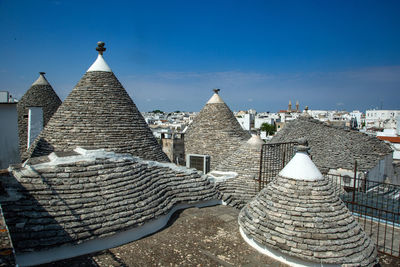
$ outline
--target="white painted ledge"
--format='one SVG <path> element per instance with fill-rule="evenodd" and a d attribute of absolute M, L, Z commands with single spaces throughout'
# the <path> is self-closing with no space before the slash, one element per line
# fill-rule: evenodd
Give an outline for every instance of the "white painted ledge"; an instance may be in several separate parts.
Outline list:
<path fill-rule="evenodd" d="M 206 174 L 209 181 L 214 183 L 218 183 L 223 182 L 227 180 L 236 178 L 238 175 L 238 173 L 237 172 L 227 171 L 229 172 L 221 171 L 212 171 Z"/>
<path fill-rule="evenodd" d="M 46 250 L 24 253 L 16 253 L 16 262 L 18 266 L 29 266 L 47 263 L 70 258 L 95 252 L 116 247 L 139 239 L 155 232 L 163 228 L 168 222 L 173 213 L 179 210 L 194 207 L 203 207 L 223 204 L 220 200 L 210 200 L 192 204 L 182 203 L 184 204 L 179 204 L 173 207 L 168 214 L 161 216 L 154 220 L 150 221 L 139 227 L 134 228 L 127 231 L 120 232 L 114 235 L 109 237 L 90 240 L 77 245 L 65 245 Z"/>
<path fill-rule="evenodd" d="M 269 248 L 265 246 L 261 245 L 250 237 L 246 235 L 242 229 L 242 227 L 239 227 L 239 230 L 242 237 L 247 243 L 261 253 L 275 260 L 293 267 L 340 267 L 341 265 L 332 264 L 318 263 L 309 262 L 293 257 L 286 255 L 277 250 Z"/>

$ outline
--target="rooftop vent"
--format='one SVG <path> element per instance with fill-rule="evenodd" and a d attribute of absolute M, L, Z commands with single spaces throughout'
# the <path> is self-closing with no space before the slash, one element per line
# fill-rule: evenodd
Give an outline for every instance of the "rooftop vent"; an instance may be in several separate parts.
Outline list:
<path fill-rule="evenodd" d="M 194 168 L 204 173 L 208 173 L 210 170 L 210 157 L 209 155 L 189 154 L 188 154 L 186 158 L 186 166 L 189 168 Z"/>

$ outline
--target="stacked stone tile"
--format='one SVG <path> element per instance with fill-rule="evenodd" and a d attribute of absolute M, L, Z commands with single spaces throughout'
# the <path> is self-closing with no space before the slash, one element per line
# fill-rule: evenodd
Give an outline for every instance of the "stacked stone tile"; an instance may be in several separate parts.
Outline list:
<path fill-rule="evenodd" d="M 19 139 L 20 155 L 23 155 L 27 150 L 27 143 L 28 121 L 28 107 L 42 107 L 43 115 L 43 126 L 45 126 L 61 104 L 62 102 L 44 76 L 45 72 L 39 72 L 40 76 L 31 86 L 29 90 L 25 93 L 17 104 L 18 120 Z"/>
<path fill-rule="evenodd" d="M 241 210 L 239 217 L 240 231 L 245 240 L 254 247 L 268 255 L 289 264 L 299 264 L 305 266 L 319 266 L 329 264 L 348 266 L 374 266 L 377 262 L 377 250 L 372 241 L 362 229 L 345 205 L 335 193 L 328 180 L 323 177 L 304 150 L 305 147 L 300 147 L 300 150 L 272 182 Z"/>
<path fill-rule="evenodd" d="M 303 116 L 295 120 L 290 122 L 280 131 L 274 136 L 271 142 L 283 142 L 296 140 L 301 137 L 305 137 L 308 141 L 311 148 L 311 154 L 314 162 L 324 173 L 331 169 L 335 169 L 342 168 L 352 170 L 354 167 L 354 161 L 357 160 L 358 164 L 358 170 L 363 171 L 367 171 L 376 166 L 382 158 L 393 152 L 389 145 L 375 137 L 364 134 L 357 131 L 340 128 L 334 126 L 330 126 L 324 123 L 314 119 L 309 116 Z"/>
<path fill-rule="evenodd" d="M 104 60 L 101 53 L 95 62 L 84 75 L 53 116 L 29 150 L 28 156 L 33 157 L 47 155 L 54 151 L 70 151 L 78 146 L 90 149 L 97 149 L 101 148 L 119 153 L 128 153 L 146 159 L 164 162 L 170 162 L 162 150 L 135 104 Z"/>
<path fill-rule="evenodd" d="M 77 152 L 63 153 L 53 153 L 48 156 L 38 157 L 29 159 L 25 165 L 13 166 L 9 169 L 15 179 L 11 179 L 5 186 L 11 197 L 3 199 L 1 204 L 17 255 L 17 258 L 24 253 L 32 253 L 70 244 L 77 245 L 90 240 L 108 237 L 133 228 L 142 226 L 168 213 L 176 206 L 180 204 L 194 205 L 198 203 L 214 200 L 217 204 L 218 194 L 205 175 L 199 174 L 196 170 L 179 167 L 170 163 L 160 163 L 153 161 L 144 161 L 129 154 L 120 155 L 102 150 L 87 151 L 78 147 Z"/>
<path fill-rule="evenodd" d="M 1 207 L 0 208 L 0 265 L 1 267 L 10 266 L 15 266 L 15 256 L 13 247 L 9 233 L 7 226 L 5 222 Z"/>
<path fill-rule="evenodd" d="M 254 179 L 258 178 L 260 165 L 260 155 L 263 142 L 258 135 L 253 135 L 249 140 L 245 142 L 232 154 L 221 162 L 215 169 L 218 171 L 235 172 L 239 175 L 235 178 L 226 180 L 216 185 L 217 189 L 222 193 L 222 198 L 225 203 L 229 205 L 240 209 L 258 193 L 258 182 Z"/>
<path fill-rule="evenodd" d="M 201 154 L 210 155 L 210 169 L 214 170 L 217 165 L 222 162 L 222 160 L 236 151 L 243 141 L 247 141 L 251 137 L 249 133 L 242 128 L 230 109 L 218 94 L 219 90 L 215 90 L 215 93 L 196 117 L 193 122 L 188 128 L 185 135 L 185 154 Z"/>

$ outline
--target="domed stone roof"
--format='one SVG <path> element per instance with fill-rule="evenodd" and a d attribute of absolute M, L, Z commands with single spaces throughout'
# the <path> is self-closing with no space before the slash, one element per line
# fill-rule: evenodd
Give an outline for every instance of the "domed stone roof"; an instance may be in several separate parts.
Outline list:
<path fill-rule="evenodd" d="M 358 131 L 345 129 L 340 127 L 332 126 L 314 119 L 305 112 L 306 116 L 301 116 L 295 120 L 288 122 L 283 129 L 276 133 L 270 142 L 288 142 L 296 140 L 302 137 L 306 138 L 309 143 L 313 160 L 320 170 L 325 173 L 331 169 L 336 169 L 341 168 L 350 170 L 354 170 L 354 161 L 357 160 L 359 171 L 368 171 L 376 166 L 386 156 L 393 152 L 389 145 L 374 136 L 369 136 Z"/>
<path fill-rule="evenodd" d="M 230 179 L 224 181 L 216 184 L 217 188 L 222 194 L 222 198 L 227 204 L 241 209 L 249 200 L 256 196 L 258 192 L 258 183 L 255 179 L 259 176 L 260 160 L 260 155 L 262 147 L 264 143 L 258 135 L 254 135 L 247 141 L 242 143 L 238 149 L 232 154 L 223 160 L 215 169 L 216 171 L 231 172 L 237 172 L 237 177 Z"/>
<path fill-rule="evenodd" d="M 249 133 L 242 128 L 230 109 L 219 95 L 219 89 L 215 89 L 215 92 L 200 112 L 194 119 L 193 123 L 188 128 L 185 135 L 185 154 L 201 154 L 210 155 L 211 158 L 210 165 L 211 170 L 214 170 L 217 165 L 222 162 L 223 159 L 238 149 L 242 141 L 246 141 L 251 137 Z"/>
<path fill-rule="evenodd" d="M 84 254 L 117 246 L 137 239 L 154 232 L 166 225 L 170 217 L 176 210 L 194 206 L 200 207 L 219 204 L 218 193 L 206 177 L 195 170 L 177 166 L 171 163 L 161 163 L 154 161 L 148 161 L 126 154 L 119 154 L 102 150 L 87 150 L 77 147 L 75 151 L 55 152 L 47 156 L 30 158 L 23 164 L 14 165 L 9 168 L 12 177 L 3 181 L 3 185 L 8 194 L 0 199 L 1 205 L 17 256 L 17 263 L 23 266 L 43 263 Z"/>
<path fill-rule="evenodd" d="M 248 243 L 263 253 L 283 262 L 300 266 L 317 266 L 329 264 L 351 266 L 372 266 L 377 263 L 377 250 L 373 242 L 367 234 L 363 231 L 346 206 L 335 193 L 334 189 L 326 178 L 322 176 L 305 151 L 299 151 L 272 182 L 241 210 L 239 220 L 241 234 Z"/>

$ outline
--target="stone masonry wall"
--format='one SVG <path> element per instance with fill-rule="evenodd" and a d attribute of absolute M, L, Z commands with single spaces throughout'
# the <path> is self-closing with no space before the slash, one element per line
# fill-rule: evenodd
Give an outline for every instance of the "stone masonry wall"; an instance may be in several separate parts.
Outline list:
<path fill-rule="evenodd" d="M 8 181 L 5 185 L 9 197 L 1 198 L 1 203 L 6 221 L 17 253 L 27 251 L 35 251 L 65 244 L 78 244 L 88 240 L 110 236 L 116 233 L 140 226 L 149 221 L 167 213 L 178 203 L 194 203 L 218 198 L 218 194 L 206 178 L 193 169 L 179 168 L 171 164 L 164 164 L 144 161 L 128 155 L 124 157 L 113 157 L 109 158 L 97 156 L 91 159 L 47 165 L 48 157 L 31 158 L 28 166 L 12 166 L 12 173 L 15 178 Z M 36 160 L 40 164 L 33 164 Z"/>

